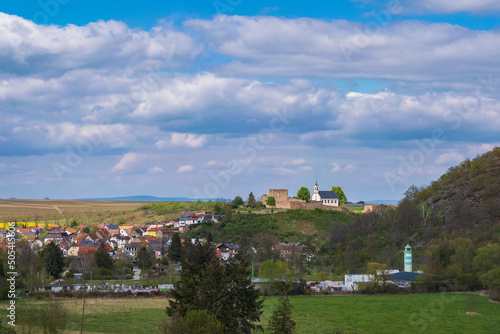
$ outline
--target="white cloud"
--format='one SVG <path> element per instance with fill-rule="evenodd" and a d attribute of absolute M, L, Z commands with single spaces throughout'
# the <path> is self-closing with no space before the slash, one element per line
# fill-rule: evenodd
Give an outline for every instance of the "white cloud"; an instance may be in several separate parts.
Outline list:
<path fill-rule="evenodd" d="M 169 139 L 165 140 L 161 140 L 157 141 L 155 145 L 159 149 L 166 149 L 174 147 L 179 147 L 198 148 L 203 147 L 207 142 L 208 136 L 204 135 L 200 135 L 185 133 L 172 133 Z"/>
<path fill-rule="evenodd" d="M 188 173 L 193 171 L 194 169 L 195 168 L 191 165 L 183 165 L 178 168 L 176 172 L 179 173 Z"/>
<path fill-rule="evenodd" d="M 232 59 L 220 65 L 220 70 L 227 74 L 259 75 L 293 77 L 301 77 L 308 76 L 342 78 L 374 78 L 391 80 L 424 81 L 462 80 L 466 81 L 480 73 L 499 73 L 500 49 L 495 46 L 500 44 L 500 31 L 496 30 L 485 31 L 469 29 L 445 23 L 429 23 L 421 21 L 395 21 L 386 27 L 381 26 L 373 32 L 365 33 L 369 26 L 360 23 L 337 20 L 328 22 L 308 18 L 288 19 L 266 16 L 260 17 L 228 16 L 220 15 L 211 20 L 192 20 L 184 23 L 205 37 L 211 50 Z M 460 71 L 453 70 L 460 66 Z"/>
<path fill-rule="evenodd" d="M 276 173 L 274 174 L 283 175 L 297 175 L 297 171 L 292 169 L 281 167 L 276 167 L 272 170 Z"/>
<path fill-rule="evenodd" d="M 451 152 L 444 153 L 439 156 L 436 160 L 435 163 L 439 165 L 451 165 L 456 164 L 464 160 L 464 157 L 459 153 L 455 151 L 449 151 Z"/>
<path fill-rule="evenodd" d="M 214 160 L 210 160 L 212 161 L 208 161 L 206 165 L 210 167 L 215 166 L 219 163 L 218 162 Z"/>
<path fill-rule="evenodd" d="M 155 168 L 150 169 L 150 173 L 155 174 L 159 174 L 164 172 L 163 169 L 157 166 L 153 167 Z"/>
<path fill-rule="evenodd" d="M 418 0 L 420 1 L 405 0 L 402 6 L 408 6 L 411 8 L 420 9 L 434 13 L 458 13 L 462 12 L 481 13 L 492 13 L 500 11 L 500 3 L 496 0 Z"/>
<path fill-rule="evenodd" d="M 54 25 L 38 25 L 17 16 L 0 13 L 0 46 L 4 53 L 3 63 L 10 67 L 12 71 L 20 71 L 29 66 L 31 72 L 54 72 L 60 70 L 79 68 L 102 68 L 104 63 L 107 68 L 113 67 L 119 69 L 131 68 L 150 69 L 154 70 L 158 67 L 177 67 L 181 61 L 189 61 L 198 55 L 202 50 L 201 44 L 195 42 L 192 37 L 178 31 L 170 24 L 161 24 L 148 31 L 128 28 L 124 23 L 111 20 L 94 22 L 83 26 L 69 25 L 62 27 Z"/>
<path fill-rule="evenodd" d="M 111 168 L 112 172 L 124 171 L 134 166 L 137 162 L 139 158 L 139 155 L 135 153 L 126 153 L 114 167 Z"/>
<path fill-rule="evenodd" d="M 302 165 L 307 162 L 306 161 L 306 160 L 302 158 L 297 158 L 299 159 L 295 159 L 290 161 L 285 162 L 285 164 L 294 165 Z"/>
<path fill-rule="evenodd" d="M 205 135 L 200 135 L 181 133 L 173 133 L 171 137 L 171 141 L 173 145 L 178 146 L 188 147 L 195 148 L 199 148 L 206 144 L 207 140 L 207 136 Z"/>
<path fill-rule="evenodd" d="M 308 172 L 313 170 L 314 169 L 310 166 L 300 166 L 299 169 L 301 171 Z"/>
<path fill-rule="evenodd" d="M 341 171 L 341 168 L 339 164 L 334 162 L 332 163 L 333 169 L 332 167 L 331 172 L 335 173 Z"/>
<path fill-rule="evenodd" d="M 349 164 L 345 166 L 344 169 L 346 171 L 351 172 L 355 170 L 356 168 L 353 164 Z"/>
<path fill-rule="evenodd" d="M 491 150 L 495 147 L 500 147 L 500 143 L 492 144 L 488 144 L 484 143 L 479 145 L 473 144 L 468 145 L 468 148 L 469 156 L 474 156 L 483 154 Z"/>

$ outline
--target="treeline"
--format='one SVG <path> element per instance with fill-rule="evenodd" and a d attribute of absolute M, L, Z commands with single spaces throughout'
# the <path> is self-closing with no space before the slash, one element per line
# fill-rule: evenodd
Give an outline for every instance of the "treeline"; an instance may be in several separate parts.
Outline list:
<path fill-rule="evenodd" d="M 157 202 L 142 206 L 136 209 L 136 211 L 143 211 L 147 210 L 156 215 L 163 215 L 173 213 L 178 213 L 184 211 L 212 211 L 215 204 L 211 201 L 198 201 L 196 202 Z"/>

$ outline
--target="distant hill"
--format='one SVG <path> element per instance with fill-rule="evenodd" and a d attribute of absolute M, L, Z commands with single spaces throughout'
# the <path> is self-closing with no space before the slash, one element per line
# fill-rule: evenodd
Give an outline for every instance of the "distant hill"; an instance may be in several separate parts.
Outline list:
<path fill-rule="evenodd" d="M 366 201 L 365 204 L 397 204 L 400 202 L 397 200 L 374 200 L 370 201 Z"/>
<path fill-rule="evenodd" d="M 114 201 L 134 201 L 155 202 L 187 202 L 206 201 L 210 200 L 214 201 L 216 199 L 196 199 L 184 197 L 159 197 L 143 195 L 139 195 L 137 196 L 116 197 L 108 198 L 90 198 L 78 199 L 81 200 L 91 200 Z"/>
<path fill-rule="evenodd" d="M 500 146 L 472 160 L 466 159 L 456 166 L 452 167 L 436 181 L 432 182 L 431 186 L 411 189 L 407 192 L 407 198 L 420 207 L 423 204 L 430 207 L 435 218 L 443 224 L 470 225 L 481 223 L 491 225 L 500 222 Z"/>

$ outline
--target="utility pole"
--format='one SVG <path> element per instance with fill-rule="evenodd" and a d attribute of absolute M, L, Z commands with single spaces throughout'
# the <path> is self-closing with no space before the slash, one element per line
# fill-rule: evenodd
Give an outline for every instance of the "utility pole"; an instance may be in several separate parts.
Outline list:
<path fill-rule="evenodd" d="M 84 316 L 85 302 L 85 298 L 83 301 L 82 319 L 81 322 L 81 329 L 80 334 L 83 334 L 83 326 Z"/>

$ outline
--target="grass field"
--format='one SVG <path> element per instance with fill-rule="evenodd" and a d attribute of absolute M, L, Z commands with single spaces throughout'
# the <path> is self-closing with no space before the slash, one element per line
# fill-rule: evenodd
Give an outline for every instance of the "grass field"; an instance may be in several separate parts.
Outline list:
<path fill-rule="evenodd" d="M 7 222 L 11 221 L 34 222 L 38 224 L 53 224 L 66 225 L 71 217 L 76 217 L 79 223 L 90 225 L 106 223 L 115 223 L 120 218 L 124 218 L 128 223 L 137 224 L 165 219 L 170 217 L 145 216 L 140 212 L 135 212 L 134 210 L 150 202 L 131 202 L 109 201 L 92 201 L 70 200 L 24 200 L 10 199 L 8 200 L 0 200 L 0 222 Z"/>
<path fill-rule="evenodd" d="M 417 294 L 416 295 L 372 296 L 303 296 L 291 297 L 291 301 L 294 306 L 293 316 L 298 325 L 296 333 L 331 333 L 334 327 L 350 330 L 356 330 L 361 333 L 498 333 L 500 326 L 500 304 L 489 302 L 485 296 L 478 296 L 476 310 L 479 315 L 467 315 L 469 294 Z M 84 333 L 155 333 L 158 324 L 165 315 L 166 299 L 128 298 L 124 299 L 86 299 Z M 83 300 L 62 300 L 70 313 L 70 333 L 79 333 Z M 273 297 L 265 299 L 265 312 L 262 318 L 263 324 L 267 324 L 269 318 L 277 304 L 277 298 Z M 0 305 L 0 314 L 5 315 L 7 303 L 3 302 Z M 29 307 L 42 301 L 29 301 Z"/>

